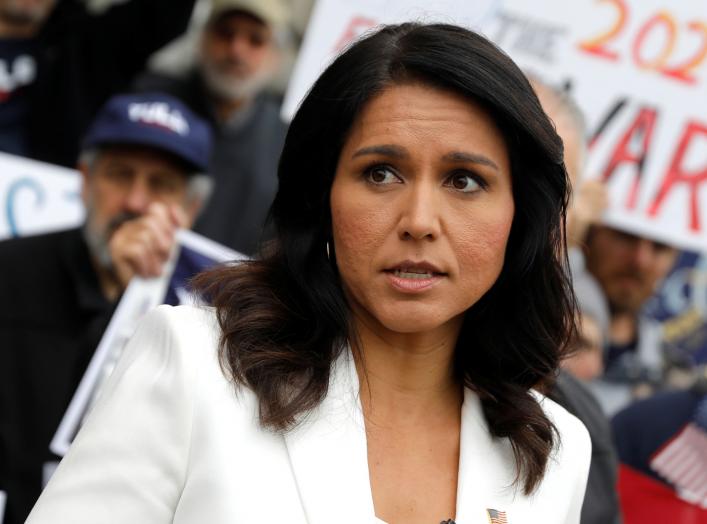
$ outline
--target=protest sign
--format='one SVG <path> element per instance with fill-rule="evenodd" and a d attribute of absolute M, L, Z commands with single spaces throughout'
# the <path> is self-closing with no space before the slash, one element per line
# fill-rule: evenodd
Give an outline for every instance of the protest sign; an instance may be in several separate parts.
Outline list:
<path fill-rule="evenodd" d="M 707 172 L 707 113 L 703 104 L 707 97 L 707 13 L 695 2 L 658 0 L 588 0 L 569 3 L 557 12 L 544 8 L 544 4 L 507 1 L 484 29 L 523 66 L 531 58 L 536 72 L 567 83 L 587 117 L 590 134 L 590 153 L 586 176 L 606 182 L 609 190 L 610 206 L 604 220 L 611 225 L 688 250 L 707 251 Z M 536 40 L 534 27 L 561 24 L 564 18 L 566 25 L 556 27 L 553 48 L 563 48 L 554 64 L 538 61 L 532 45 L 517 45 L 518 40 L 529 42 Z M 528 33 L 522 38 L 515 33 Z"/>
<path fill-rule="evenodd" d="M 83 222 L 84 210 L 80 196 L 81 178 L 77 171 L 0 152 L 0 220 L 0 239 L 48 232 L 77 226 Z"/>
<path fill-rule="evenodd" d="M 190 231 L 180 230 L 177 235 L 178 245 L 163 272 L 160 278 L 144 279 L 135 276 L 126 289 L 59 426 L 50 444 L 50 450 L 60 456 L 65 455 L 104 381 L 110 374 L 126 343 L 133 333 L 139 320 L 150 310 L 160 304 L 178 305 L 195 303 L 197 299 L 188 292 L 188 280 L 198 272 L 218 264 L 243 259 L 243 255 Z"/>

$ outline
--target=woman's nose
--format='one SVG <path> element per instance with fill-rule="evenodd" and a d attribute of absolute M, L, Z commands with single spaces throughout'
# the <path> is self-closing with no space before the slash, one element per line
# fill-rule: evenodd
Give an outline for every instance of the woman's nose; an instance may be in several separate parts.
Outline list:
<path fill-rule="evenodd" d="M 414 187 L 402 197 L 399 230 L 399 237 L 404 240 L 421 240 L 425 239 L 432 240 L 437 238 L 441 232 L 440 213 L 440 198 L 432 188 L 425 184 Z"/>

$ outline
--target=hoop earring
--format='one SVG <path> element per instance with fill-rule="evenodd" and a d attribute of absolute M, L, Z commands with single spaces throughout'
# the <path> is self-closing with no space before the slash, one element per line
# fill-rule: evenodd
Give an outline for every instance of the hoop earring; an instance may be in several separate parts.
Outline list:
<path fill-rule="evenodd" d="M 330 248 L 328 240 L 325 244 L 326 246 L 326 255 L 328 260 L 332 260 L 330 258 Z"/>

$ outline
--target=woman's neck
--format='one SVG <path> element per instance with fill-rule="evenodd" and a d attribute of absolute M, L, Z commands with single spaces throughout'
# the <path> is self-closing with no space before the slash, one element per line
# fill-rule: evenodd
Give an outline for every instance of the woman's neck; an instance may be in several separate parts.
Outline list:
<path fill-rule="evenodd" d="M 403 334 L 389 332 L 369 319 L 356 317 L 355 321 L 358 337 L 358 351 L 354 352 L 360 385 L 360 396 L 364 413 L 368 422 L 378 425 L 393 426 L 398 428 L 430 423 L 430 419 L 450 420 L 458 418 L 463 395 L 463 388 L 454 374 L 453 360 L 456 341 L 462 320 L 452 322 L 430 333 L 417 333 Z"/>
<path fill-rule="evenodd" d="M 387 331 L 372 318 L 354 318 L 358 339 L 354 353 L 360 385 L 360 397 L 365 423 L 368 465 L 373 504 L 376 515 L 386 522 L 434 522 L 455 515 L 460 451 L 462 388 L 454 373 L 454 352 L 461 321 L 454 321 L 429 333 L 401 334 Z"/>

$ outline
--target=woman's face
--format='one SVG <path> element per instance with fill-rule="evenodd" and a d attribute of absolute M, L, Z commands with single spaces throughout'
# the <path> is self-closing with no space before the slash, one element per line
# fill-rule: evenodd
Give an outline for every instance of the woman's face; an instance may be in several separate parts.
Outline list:
<path fill-rule="evenodd" d="M 340 154 L 330 200 L 336 261 L 346 295 L 355 315 L 383 329 L 398 333 L 413 333 L 459 327 L 465 311 L 489 290 L 501 272 L 514 211 L 509 157 L 503 136 L 487 112 L 474 103 L 454 93 L 420 84 L 406 84 L 388 88 L 368 103 L 354 124 Z"/>

